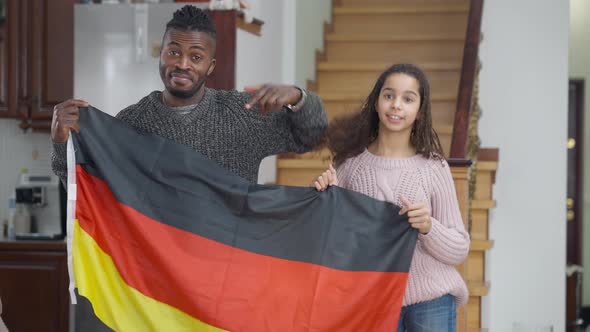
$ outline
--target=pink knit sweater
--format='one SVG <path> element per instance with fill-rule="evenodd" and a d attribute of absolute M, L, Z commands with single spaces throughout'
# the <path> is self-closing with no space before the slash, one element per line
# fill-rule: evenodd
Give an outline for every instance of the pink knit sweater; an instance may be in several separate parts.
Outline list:
<path fill-rule="evenodd" d="M 384 158 L 373 154 L 366 150 L 362 154 L 347 160 L 337 169 L 338 186 L 356 191 L 377 199 L 390 202 L 402 207 L 400 196 L 404 196 L 412 202 L 425 202 L 431 210 L 432 228 L 428 234 L 419 236 L 410 269 L 409 279 L 403 302 L 404 306 L 434 299 L 447 294 L 453 295 L 458 306 L 466 304 L 468 297 L 467 287 L 455 267 L 465 259 L 468 253 L 470 240 L 462 221 L 450 168 L 446 161 L 430 160 L 418 155 L 403 159 Z"/>

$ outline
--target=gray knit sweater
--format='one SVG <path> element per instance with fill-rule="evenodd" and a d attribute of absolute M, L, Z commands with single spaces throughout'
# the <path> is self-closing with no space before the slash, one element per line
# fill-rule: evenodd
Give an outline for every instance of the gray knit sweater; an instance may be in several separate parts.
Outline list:
<path fill-rule="evenodd" d="M 251 96 L 243 92 L 206 89 L 203 99 L 195 107 L 189 114 L 183 114 L 167 107 L 161 101 L 161 92 L 155 91 L 143 98 L 139 102 L 124 109 L 116 117 L 142 132 L 157 135 L 190 147 L 218 163 L 227 170 L 256 184 L 260 162 L 267 156 L 288 152 L 302 153 L 310 150 L 320 141 L 327 124 L 327 118 L 320 99 L 313 93 L 307 92 L 308 96 L 301 110 L 294 113 L 289 113 L 282 110 L 264 114 L 260 113 L 257 107 L 247 110 L 244 106 Z M 64 181 L 67 177 L 66 144 L 53 143 L 52 166 L 54 172 Z"/>

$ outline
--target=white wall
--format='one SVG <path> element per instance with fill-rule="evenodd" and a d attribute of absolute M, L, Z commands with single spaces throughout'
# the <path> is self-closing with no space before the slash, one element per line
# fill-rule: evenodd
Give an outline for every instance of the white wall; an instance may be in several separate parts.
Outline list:
<path fill-rule="evenodd" d="M 242 30 L 238 30 L 237 39 L 236 88 L 241 91 L 245 86 L 266 83 L 288 83 L 283 80 L 283 41 L 283 11 L 284 2 L 290 0 L 250 0 L 251 12 L 253 16 L 265 22 L 262 28 L 262 36 L 256 36 Z M 276 179 L 276 157 L 272 156 L 263 160 L 259 170 L 259 183 L 274 183 Z"/>
<path fill-rule="evenodd" d="M 484 327 L 489 327 L 491 331 L 510 331 L 515 323 L 553 325 L 554 331 L 563 331 L 565 324 L 565 206 L 567 114 L 568 50 L 569 5 L 567 1 L 541 0 L 493 0 L 485 2 L 482 27 L 484 40 L 479 50 L 483 67 L 480 77 L 480 99 L 483 115 L 479 125 L 482 147 L 500 147 L 500 159 L 494 191 L 497 207 L 491 211 L 490 226 L 490 238 L 495 241 L 494 247 L 487 255 L 487 279 L 492 282 L 489 296 L 484 298 Z"/>
<path fill-rule="evenodd" d="M 119 4 L 97 5 L 75 5 L 75 21 L 74 44 L 75 61 L 74 66 L 74 95 L 78 98 L 83 98 L 96 107 L 107 113 L 114 115 L 124 108 L 135 103 L 152 91 L 164 89 L 160 78 L 158 66 L 159 59 L 151 56 L 151 46 L 155 43 L 161 43 L 165 25 L 170 20 L 173 12 L 184 4 L 171 4 L 153 4 L 148 6 L 147 15 L 147 54 L 141 62 L 136 59 L 135 47 L 136 13 L 135 9 L 140 7 Z"/>
<path fill-rule="evenodd" d="M 585 124 L 584 143 L 584 170 L 590 166 L 590 70 L 590 40 L 588 36 L 590 35 L 590 1 L 586 0 L 570 0 L 570 45 L 569 68 L 570 77 L 576 79 L 585 79 L 585 109 L 584 120 Z M 583 200 L 579 202 L 583 204 L 583 244 L 582 257 L 584 269 L 583 278 L 583 305 L 590 306 L 590 173 L 583 171 Z"/>
<path fill-rule="evenodd" d="M 240 91 L 244 86 L 264 83 L 281 83 L 283 74 L 282 49 L 283 25 L 282 21 L 283 11 L 283 1 L 271 0 L 249 0 L 251 7 L 253 16 L 265 22 L 262 28 L 262 36 L 257 36 L 242 30 L 238 30 L 237 39 L 236 88 Z"/>
<path fill-rule="evenodd" d="M 332 13 L 331 8 L 332 1 L 328 0 L 296 0 L 296 50 L 295 48 L 296 60 L 296 83 L 300 86 L 306 87 L 307 80 L 315 80 L 315 49 L 323 50 L 324 22 L 330 22 Z M 287 1 L 295 1 L 295 0 L 284 0 Z"/>

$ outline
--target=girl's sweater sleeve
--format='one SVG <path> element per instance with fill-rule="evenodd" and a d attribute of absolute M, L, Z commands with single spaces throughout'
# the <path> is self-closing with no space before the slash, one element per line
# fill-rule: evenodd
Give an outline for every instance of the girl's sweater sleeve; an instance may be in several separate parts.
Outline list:
<path fill-rule="evenodd" d="M 432 228 L 428 234 L 420 234 L 419 238 L 427 251 L 432 256 L 443 263 L 450 265 L 458 265 L 465 259 L 469 251 L 470 241 L 469 235 L 465 229 L 459 209 L 455 188 L 449 165 L 445 162 L 442 163 L 438 162 L 432 167 L 431 178 L 432 189 L 431 204 Z"/>

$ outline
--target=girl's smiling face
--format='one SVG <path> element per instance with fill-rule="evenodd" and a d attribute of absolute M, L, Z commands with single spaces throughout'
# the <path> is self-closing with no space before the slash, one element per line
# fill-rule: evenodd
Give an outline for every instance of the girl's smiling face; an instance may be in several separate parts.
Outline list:
<path fill-rule="evenodd" d="M 420 88 L 419 83 L 414 77 L 401 73 L 394 73 L 387 78 L 381 89 L 376 107 L 377 112 L 379 116 L 379 132 L 387 131 L 401 133 L 406 131 L 409 135 L 416 120 L 421 104 L 421 97 L 419 91 Z"/>

